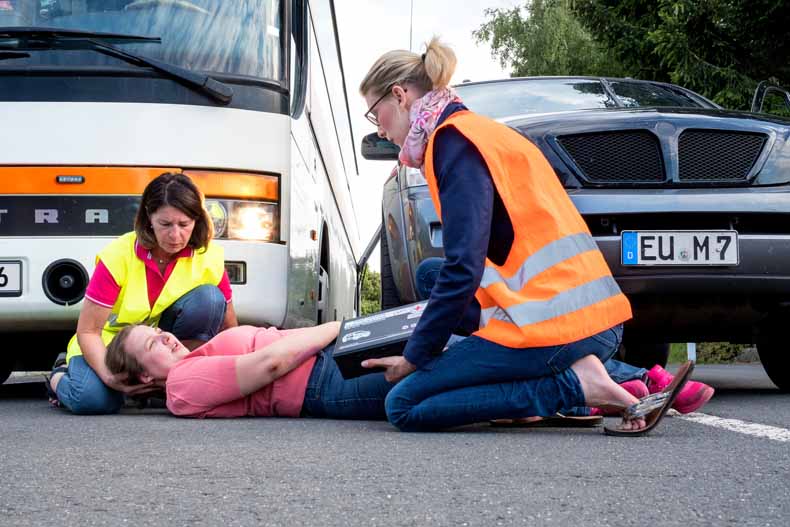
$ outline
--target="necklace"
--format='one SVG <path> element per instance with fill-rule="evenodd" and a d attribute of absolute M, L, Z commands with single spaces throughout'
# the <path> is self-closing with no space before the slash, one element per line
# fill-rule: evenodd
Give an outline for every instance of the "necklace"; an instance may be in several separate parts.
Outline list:
<path fill-rule="evenodd" d="M 165 264 L 170 262 L 171 258 L 158 258 L 160 257 L 154 255 L 152 251 L 149 251 L 148 255 L 148 259 L 155 258 L 159 265 L 164 264 Z"/>

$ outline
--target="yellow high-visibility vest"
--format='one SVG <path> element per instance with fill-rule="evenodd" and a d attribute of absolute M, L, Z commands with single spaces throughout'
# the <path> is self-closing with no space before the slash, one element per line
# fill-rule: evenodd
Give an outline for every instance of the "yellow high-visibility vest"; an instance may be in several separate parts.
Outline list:
<path fill-rule="evenodd" d="M 205 251 L 199 250 L 194 251 L 192 256 L 179 258 L 176 263 L 153 307 L 149 303 L 145 263 L 135 254 L 136 236 L 133 231 L 121 236 L 102 249 L 97 257 L 97 263 L 100 259 L 121 289 L 102 331 L 102 340 L 106 346 L 123 327 L 135 324 L 143 324 L 157 326 L 162 313 L 184 294 L 201 285 L 218 285 L 224 273 L 224 249 L 216 243 L 210 243 Z M 75 334 L 71 339 L 67 348 L 67 362 L 73 357 L 82 354 Z"/>

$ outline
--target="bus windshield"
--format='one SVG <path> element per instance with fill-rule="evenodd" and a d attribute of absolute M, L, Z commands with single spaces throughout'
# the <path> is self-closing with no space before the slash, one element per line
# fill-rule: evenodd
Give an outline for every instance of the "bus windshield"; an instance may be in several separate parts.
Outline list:
<path fill-rule="evenodd" d="M 161 42 L 113 42 L 114 46 L 129 52 L 156 59 L 191 70 L 209 73 L 248 76 L 281 82 L 284 78 L 284 63 L 281 34 L 283 17 L 280 0 L 0 0 L 0 27 L 29 27 L 52 28 L 108 33 L 117 33 L 161 38 Z M 23 56 L 0 62 L 0 68 L 21 66 L 80 67 L 129 67 L 118 59 L 86 50 L 41 49 Z"/>

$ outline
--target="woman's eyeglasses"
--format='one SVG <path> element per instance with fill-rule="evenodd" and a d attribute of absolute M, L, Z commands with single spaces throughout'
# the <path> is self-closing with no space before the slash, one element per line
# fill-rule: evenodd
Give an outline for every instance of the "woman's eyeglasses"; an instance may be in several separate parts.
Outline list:
<path fill-rule="evenodd" d="M 377 117 L 373 112 L 373 111 L 380 102 L 390 94 L 392 89 L 397 83 L 389 85 L 382 96 L 372 104 L 365 114 L 365 118 L 371 123 L 378 128 L 380 124 Z M 405 87 L 403 92 L 407 91 Z"/>
<path fill-rule="evenodd" d="M 365 118 L 371 123 L 378 128 L 379 126 L 379 122 L 377 116 L 372 112 L 380 102 L 390 94 L 390 87 L 383 95 L 372 104 L 365 114 Z"/>

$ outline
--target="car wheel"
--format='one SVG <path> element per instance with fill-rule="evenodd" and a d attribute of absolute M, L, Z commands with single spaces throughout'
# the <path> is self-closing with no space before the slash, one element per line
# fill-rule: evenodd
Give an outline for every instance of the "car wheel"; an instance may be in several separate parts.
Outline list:
<path fill-rule="evenodd" d="M 669 356 L 670 344 L 666 343 L 658 343 L 646 341 L 638 341 L 626 340 L 623 346 L 624 350 L 624 362 L 634 366 L 650 369 L 655 365 L 666 366 Z"/>
<path fill-rule="evenodd" d="M 10 376 L 13 370 L 14 362 L 14 357 L 7 353 L 0 356 L 0 384 L 3 384 Z"/>
<path fill-rule="evenodd" d="M 395 283 L 390 260 L 387 241 L 386 228 L 381 229 L 380 242 L 381 277 L 381 309 L 384 310 L 400 306 L 403 304 L 400 299 Z"/>
<path fill-rule="evenodd" d="M 758 353 L 764 369 L 766 373 L 774 384 L 782 391 L 786 392 L 790 391 L 790 354 L 787 353 L 787 345 L 778 340 L 771 339 L 769 335 L 768 337 L 757 341 L 757 347 Z"/>

